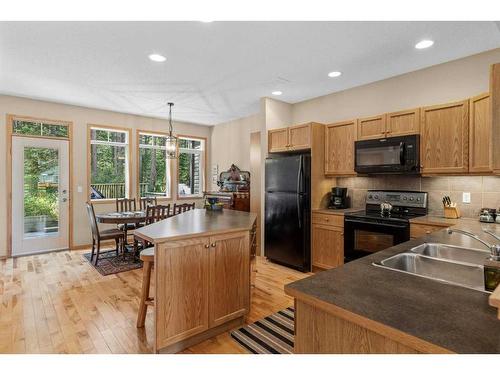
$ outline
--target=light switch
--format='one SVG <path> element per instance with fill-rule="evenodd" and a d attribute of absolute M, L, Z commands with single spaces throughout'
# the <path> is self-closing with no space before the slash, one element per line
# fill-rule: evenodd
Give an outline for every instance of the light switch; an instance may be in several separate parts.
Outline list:
<path fill-rule="evenodd" d="M 83 189 L 81 185 L 78 185 L 77 187 L 77 191 L 78 193 L 82 193 L 83 191 Z"/>
<path fill-rule="evenodd" d="M 462 202 L 465 203 L 471 203 L 471 196 L 470 192 L 463 192 L 463 197 Z"/>

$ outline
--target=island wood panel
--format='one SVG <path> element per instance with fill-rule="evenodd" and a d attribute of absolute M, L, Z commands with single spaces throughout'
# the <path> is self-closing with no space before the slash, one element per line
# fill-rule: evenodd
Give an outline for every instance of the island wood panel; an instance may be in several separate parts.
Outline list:
<path fill-rule="evenodd" d="M 357 124 L 357 134 L 358 140 L 366 140 L 373 139 L 382 138 L 386 136 L 386 115 L 385 114 L 381 115 L 373 116 L 370 117 L 358 119 Z"/>
<path fill-rule="evenodd" d="M 469 172 L 478 173 L 488 173 L 492 172 L 492 167 L 491 163 L 492 157 L 492 139 L 490 97 L 489 92 L 470 99 L 469 144 Z"/>
<path fill-rule="evenodd" d="M 386 135 L 391 137 L 394 136 L 401 136 L 405 135 L 418 134 L 420 130 L 420 108 L 415 108 L 417 109 L 413 109 L 389 113 L 386 116 Z"/>
<path fill-rule="evenodd" d="M 289 127 L 288 130 L 289 147 L 293 150 L 298 150 L 309 149 L 311 146 L 311 124 L 305 124 Z"/>
<path fill-rule="evenodd" d="M 288 128 L 282 128 L 278 129 L 268 130 L 268 150 L 271 154 L 271 152 L 282 152 L 288 150 L 289 141 L 288 132 Z"/>
<path fill-rule="evenodd" d="M 384 353 L 405 354 L 417 354 L 419 351 L 354 323 L 331 314 L 321 309 L 305 303 L 300 300 L 296 300 L 295 307 L 295 342 L 294 353 L 299 354 L 378 354 Z"/>
<path fill-rule="evenodd" d="M 489 298 L 489 302 L 490 306 L 496 307 L 498 310 L 498 319 L 500 319 L 500 284 L 490 296 Z"/>
<path fill-rule="evenodd" d="M 317 224 L 332 225 L 342 227 L 344 226 L 344 216 L 342 215 L 336 215 L 325 213 L 313 212 L 312 215 L 312 223 Z"/>
<path fill-rule="evenodd" d="M 357 121 L 355 120 L 354 120 L 332 124 L 326 126 L 325 135 L 325 174 L 327 175 L 344 176 L 355 175 L 354 166 L 354 143 L 357 139 Z"/>
<path fill-rule="evenodd" d="M 196 238 L 162 243 L 157 245 L 155 251 L 155 302 L 154 306 L 156 326 L 155 352 L 159 349 L 209 329 L 209 254 L 207 250 L 210 244 L 209 237 Z"/>
<path fill-rule="evenodd" d="M 469 156 L 468 158 L 469 101 L 466 100 L 447 104 L 427 107 L 422 108 L 421 117 L 421 160 L 422 174 L 447 174 L 468 173 Z"/>
<path fill-rule="evenodd" d="M 250 302 L 250 251 L 249 247 L 250 243 L 249 231 L 215 236 L 210 238 L 211 245 L 210 250 L 210 276 L 209 287 L 210 291 L 209 326 L 213 327 L 244 315 L 248 313 Z"/>
<path fill-rule="evenodd" d="M 323 269 L 328 269 L 337 267 L 344 264 L 344 235 L 343 228 L 341 227 L 313 223 L 312 228 L 312 263 L 313 267 L 317 267 Z"/>
<path fill-rule="evenodd" d="M 492 125 L 492 140 L 493 144 L 497 147 L 493 147 L 492 154 L 492 164 L 493 170 L 495 174 L 500 174 L 500 147 L 497 146 L 500 145 L 500 63 L 492 64 L 490 71 L 490 90 L 491 98 L 490 109 Z"/>

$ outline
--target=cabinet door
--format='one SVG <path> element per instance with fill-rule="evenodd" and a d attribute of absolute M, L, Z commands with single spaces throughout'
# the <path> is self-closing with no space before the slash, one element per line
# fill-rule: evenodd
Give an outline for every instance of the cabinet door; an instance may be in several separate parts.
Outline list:
<path fill-rule="evenodd" d="M 325 269 L 333 268 L 342 265 L 344 262 L 344 235 L 342 227 L 329 226 L 327 225 L 313 224 L 312 229 L 312 262 L 313 266 Z"/>
<path fill-rule="evenodd" d="M 280 129 L 268 130 L 268 152 L 280 152 L 287 151 L 289 145 L 288 132 L 288 128 L 284 128 Z"/>
<path fill-rule="evenodd" d="M 384 138 L 386 134 L 386 115 L 380 115 L 361 119 L 358 119 L 358 129 L 357 133 L 359 141 L 360 140 L 375 139 L 380 138 Z"/>
<path fill-rule="evenodd" d="M 468 171 L 468 134 L 469 122 L 468 115 L 469 101 L 467 100 L 448 104 L 421 108 L 421 159 L 422 173 L 427 174 L 442 174 L 465 173 Z"/>
<path fill-rule="evenodd" d="M 309 149 L 311 146 L 311 124 L 304 124 L 306 125 L 301 125 L 289 127 L 289 145 L 292 150 Z"/>
<path fill-rule="evenodd" d="M 249 232 L 247 231 L 210 237 L 210 277 L 209 286 L 210 294 L 209 323 L 210 327 L 216 326 L 238 317 L 245 315 L 249 311 L 250 281 L 250 265 Z"/>
<path fill-rule="evenodd" d="M 161 348 L 204 331 L 209 327 L 208 315 L 209 297 L 209 237 L 198 238 L 161 243 L 155 251 L 155 301 L 156 331 L 156 348 Z"/>
<path fill-rule="evenodd" d="M 490 75 L 491 112 L 492 130 L 492 141 L 495 146 L 492 150 L 492 166 L 495 174 L 500 174 L 500 102 L 500 63 L 496 63 L 491 66 Z"/>
<path fill-rule="evenodd" d="M 490 101 L 490 94 L 484 94 L 470 99 L 469 155 L 469 172 L 484 173 L 492 172 L 491 156 L 492 148 L 492 133 L 491 124 Z"/>
<path fill-rule="evenodd" d="M 350 175 L 355 175 L 354 166 L 354 143 L 356 139 L 356 120 L 328 125 L 326 128 L 325 153 L 325 174 L 330 175 L 337 175 L 341 176 Z"/>
<path fill-rule="evenodd" d="M 387 130 L 386 134 L 388 137 L 414 134 L 418 134 L 420 130 L 420 109 L 419 108 L 415 109 L 388 113 L 386 116 L 387 126 Z"/>

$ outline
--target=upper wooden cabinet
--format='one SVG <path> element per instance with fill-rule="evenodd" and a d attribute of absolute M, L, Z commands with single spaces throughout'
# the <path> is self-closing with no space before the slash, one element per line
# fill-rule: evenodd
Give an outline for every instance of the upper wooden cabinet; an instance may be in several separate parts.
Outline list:
<path fill-rule="evenodd" d="M 491 97 L 490 106 L 490 110 L 492 126 L 492 140 L 494 147 L 492 147 L 492 162 L 493 172 L 496 174 L 500 174 L 500 104 L 500 62 L 491 66 L 490 83 L 490 93 Z"/>
<path fill-rule="evenodd" d="M 421 153 L 420 157 L 422 170 L 422 174 L 458 174 L 468 172 L 469 113 L 469 100 L 440 105 L 421 108 Z"/>
<path fill-rule="evenodd" d="M 269 152 L 281 152 L 288 151 L 288 143 L 289 145 L 288 138 L 288 128 L 282 128 L 280 129 L 274 129 L 268 131 L 268 148 Z"/>
<path fill-rule="evenodd" d="M 356 140 L 357 124 L 356 120 L 341 122 L 327 125 L 325 131 L 325 175 L 342 176 L 355 175 L 354 166 L 354 141 Z"/>
<path fill-rule="evenodd" d="M 490 97 L 489 93 L 470 98 L 469 127 L 469 172 L 474 173 L 487 173 L 492 172 L 491 154 L 492 150 L 492 136 L 491 120 Z"/>
<path fill-rule="evenodd" d="M 297 151 L 311 149 L 312 127 L 315 123 L 308 123 L 306 124 L 298 125 L 285 128 L 268 130 L 268 149 L 269 153 L 278 152 Z"/>
<path fill-rule="evenodd" d="M 409 135 L 414 134 L 418 134 L 420 130 L 420 108 L 395 112 L 386 114 L 386 137 Z"/>
<path fill-rule="evenodd" d="M 383 115 L 375 116 L 359 119 L 358 118 L 357 132 L 358 140 L 364 140 L 381 138 L 385 137 L 386 131 L 386 118 L 385 114 Z"/>

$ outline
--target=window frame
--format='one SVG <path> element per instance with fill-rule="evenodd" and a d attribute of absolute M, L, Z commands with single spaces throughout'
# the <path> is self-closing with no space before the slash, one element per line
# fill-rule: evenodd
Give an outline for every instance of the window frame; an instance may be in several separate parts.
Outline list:
<path fill-rule="evenodd" d="M 125 170 L 126 173 L 125 178 L 125 189 L 126 191 L 125 198 L 130 198 L 132 195 L 132 149 L 131 145 L 132 137 L 132 129 L 113 125 L 106 125 L 89 123 L 87 126 L 87 194 L 87 200 L 93 203 L 108 203 L 115 202 L 115 198 L 95 199 L 91 199 L 91 129 L 114 131 L 126 133 L 125 154 L 127 158 Z"/>
<path fill-rule="evenodd" d="M 177 145 L 176 171 L 176 200 L 202 199 L 204 195 L 204 191 L 206 191 L 207 171 L 207 138 L 198 136 L 186 135 L 177 134 L 178 140 L 182 139 L 186 139 L 197 140 L 203 141 L 203 150 L 201 151 L 202 159 L 203 159 L 201 163 L 202 171 L 201 175 L 203 178 L 200 194 L 194 195 L 195 194 L 187 195 L 179 195 L 179 157 L 180 151 L 179 142 Z"/>
<path fill-rule="evenodd" d="M 160 136 L 167 137 L 168 133 L 166 132 L 152 131 L 144 129 L 136 129 L 136 194 L 139 200 L 141 198 L 140 193 L 140 135 L 143 134 L 155 136 Z M 157 200 L 168 201 L 173 200 L 173 163 L 171 159 L 169 159 L 168 167 L 168 171 L 170 175 L 168 190 L 169 188 L 169 195 L 165 196 L 156 196 Z"/>

